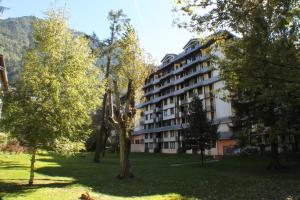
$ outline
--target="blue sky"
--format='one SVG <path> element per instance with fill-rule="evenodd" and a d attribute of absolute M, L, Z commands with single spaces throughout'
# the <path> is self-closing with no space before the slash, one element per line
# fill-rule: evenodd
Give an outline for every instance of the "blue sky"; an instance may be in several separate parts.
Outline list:
<path fill-rule="evenodd" d="M 107 37 L 109 33 L 107 17 L 109 10 L 123 9 L 127 16 L 131 18 L 133 24 L 137 29 L 142 47 L 158 61 L 160 61 L 166 53 L 180 53 L 182 48 L 189 39 L 197 36 L 183 29 L 179 29 L 172 24 L 175 15 L 172 11 L 174 4 L 174 0 L 2 0 L 2 5 L 11 8 L 3 14 L 2 18 L 26 16 L 31 15 L 39 17 L 43 17 L 43 13 L 47 8 L 56 7 L 63 7 L 66 3 L 69 14 L 69 23 L 71 28 L 90 34 L 94 31 L 101 40 Z"/>

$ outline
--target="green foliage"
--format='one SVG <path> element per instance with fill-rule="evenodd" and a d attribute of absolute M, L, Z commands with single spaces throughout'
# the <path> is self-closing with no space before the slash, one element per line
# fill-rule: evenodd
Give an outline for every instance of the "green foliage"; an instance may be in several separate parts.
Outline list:
<path fill-rule="evenodd" d="M 49 11 L 45 20 L 36 21 L 33 25 L 33 35 L 34 47 L 29 49 L 26 53 L 22 77 L 16 88 L 11 88 L 4 97 L 3 114 L 3 124 L 7 130 L 25 144 L 31 147 L 46 148 L 53 148 L 65 153 L 69 152 L 73 149 L 78 150 L 78 145 L 74 145 L 73 141 L 77 144 L 89 134 L 88 126 L 91 121 L 90 116 L 90 112 L 96 108 L 100 102 L 99 96 L 101 95 L 102 89 L 99 79 L 100 78 L 99 71 L 93 66 L 94 58 L 91 54 L 89 44 L 87 40 L 80 36 L 76 36 L 68 29 L 66 20 L 63 13 L 59 12 Z M 61 149 L 65 146 L 67 151 Z"/>
<path fill-rule="evenodd" d="M 206 111 L 203 108 L 203 104 L 199 97 L 194 97 L 192 101 L 189 105 L 188 119 L 189 123 L 189 128 L 185 131 L 184 138 L 184 143 L 186 148 L 191 148 L 196 151 L 197 150 L 211 149 L 212 142 L 213 144 L 217 138 L 217 126 L 212 125 L 211 121 L 208 120 Z"/>
<path fill-rule="evenodd" d="M 244 138 L 252 134 L 257 135 L 257 134 L 268 135 L 267 143 L 277 143 L 279 136 L 286 135 L 286 136 L 299 134 L 300 126 L 300 117 L 299 119 L 300 107 L 299 101 L 300 95 L 300 52 L 295 45 L 300 39 L 300 2 L 297 0 L 278 0 L 258 1 L 260 0 L 212 1 L 208 0 L 200 1 L 187 0 L 178 2 L 180 9 L 191 17 L 190 23 L 184 24 L 198 31 L 208 30 L 213 31 L 219 30 L 225 27 L 239 34 L 241 37 L 223 43 L 223 49 L 226 59 L 220 60 L 221 75 L 226 84 L 226 89 L 230 92 L 229 96 L 235 111 L 234 128 L 239 135 Z M 200 9 L 207 9 L 206 12 L 195 12 Z"/>

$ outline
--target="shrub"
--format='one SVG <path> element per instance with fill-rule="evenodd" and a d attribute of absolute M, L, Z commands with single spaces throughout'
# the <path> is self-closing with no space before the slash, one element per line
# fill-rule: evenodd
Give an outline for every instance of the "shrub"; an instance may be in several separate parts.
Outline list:
<path fill-rule="evenodd" d="M 27 152 L 27 148 L 24 147 L 20 145 L 19 141 L 16 139 L 12 139 L 8 140 L 6 144 L 3 144 L 0 148 L 1 151 L 12 153 L 22 153 Z"/>

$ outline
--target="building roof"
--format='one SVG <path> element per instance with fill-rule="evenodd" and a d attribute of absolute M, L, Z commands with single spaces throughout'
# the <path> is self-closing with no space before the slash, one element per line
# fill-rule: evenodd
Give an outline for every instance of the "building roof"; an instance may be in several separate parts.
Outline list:
<path fill-rule="evenodd" d="M 199 43 L 200 41 L 201 40 L 197 38 L 193 38 L 189 40 L 183 48 L 184 49 L 186 49 L 190 46 L 196 42 Z"/>
<path fill-rule="evenodd" d="M 161 61 L 161 62 L 165 62 L 163 61 L 170 59 L 171 58 L 172 59 L 176 57 L 178 55 L 174 54 L 166 54 Z"/>

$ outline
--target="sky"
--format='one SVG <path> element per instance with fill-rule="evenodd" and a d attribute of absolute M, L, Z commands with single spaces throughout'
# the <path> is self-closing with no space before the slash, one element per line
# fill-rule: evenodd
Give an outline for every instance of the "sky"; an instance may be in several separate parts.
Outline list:
<path fill-rule="evenodd" d="M 176 16 L 176 13 L 172 12 L 174 5 L 174 0 L 2 0 L 2 5 L 9 8 L 9 10 L 5 11 L 2 18 L 17 17 L 33 15 L 42 18 L 44 17 L 44 11 L 50 8 L 57 7 L 66 7 L 68 11 L 69 21 L 70 28 L 90 34 L 95 32 L 100 39 L 106 39 L 109 35 L 109 25 L 107 19 L 108 12 L 111 10 L 115 10 L 122 9 L 130 19 L 137 31 L 142 48 L 148 53 L 150 53 L 158 64 L 165 54 L 170 53 L 175 53 L 177 54 L 183 51 L 182 48 L 188 41 L 190 39 L 197 35 L 193 34 L 184 29 L 180 29 L 173 24 L 173 21 Z"/>

